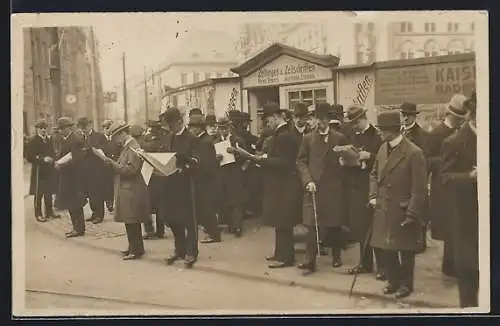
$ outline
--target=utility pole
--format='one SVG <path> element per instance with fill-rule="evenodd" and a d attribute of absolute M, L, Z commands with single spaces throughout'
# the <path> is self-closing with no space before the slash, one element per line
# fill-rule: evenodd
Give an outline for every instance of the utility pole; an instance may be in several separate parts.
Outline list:
<path fill-rule="evenodd" d="M 146 67 L 144 67 L 144 83 L 145 101 L 145 120 L 146 124 L 147 124 L 149 120 L 148 119 L 149 108 L 148 101 L 149 97 L 148 94 L 148 90 L 147 79 L 148 81 Z"/>
<path fill-rule="evenodd" d="M 54 110 L 55 119 L 61 118 L 62 114 L 61 78 L 61 66 L 59 46 L 60 47 L 62 36 L 60 40 L 59 33 L 59 28 L 53 27 L 50 28 L 52 39 L 52 44 L 50 48 L 50 72 L 52 96 L 52 103 Z"/>
<path fill-rule="evenodd" d="M 124 111 L 124 118 L 125 122 L 128 122 L 128 116 L 127 97 L 127 93 L 126 74 L 125 56 L 125 52 L 124 51 L 122 55 L 123 71 L 123 91 Z"/>
<path fill-rule="evenodd" d="M 99 129 L 101 125 L 100 116 L 101 108 L 100 108 L 98 83 L 97 68 L 98 65 L 95 44 L 95 39 L 93 29 L 94 28 L 90 27 L 91 48 L 92 62 L 92 67 L 91 72 L 92 70 L 91 79 L 92 77 L 91 83 L 93 86 L 94 102 L 93 115 L 93 119 L 94 129 L 97 130 Z"/>

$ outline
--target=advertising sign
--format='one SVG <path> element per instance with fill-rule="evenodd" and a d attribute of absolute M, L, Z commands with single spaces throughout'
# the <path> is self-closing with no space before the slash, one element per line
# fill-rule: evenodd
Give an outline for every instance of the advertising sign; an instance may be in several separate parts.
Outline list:
<path fill-rule="evenodd" d="M 295 84 L 313 81 L 332 79 L 332 73 L 330 69 L 285 55 L 282 55 L 250 75 L 243 78 L 242 82 L 244 88 L 271 86 L 289 84 Z"/>
<path fill-rule="evenodd" d="M 475 63 L 472 59 L 468 61 L 441 63 L 417 66 L 382 68 L 376 71 L 375 78 L 375 105 L 397 105 L 403 102 L 410 102 L 418 104 L 430 104 L 447 103 L 454 94 L 459 93 L 469 96 L 475 87 L 476 79 L 476 74 Z"/>

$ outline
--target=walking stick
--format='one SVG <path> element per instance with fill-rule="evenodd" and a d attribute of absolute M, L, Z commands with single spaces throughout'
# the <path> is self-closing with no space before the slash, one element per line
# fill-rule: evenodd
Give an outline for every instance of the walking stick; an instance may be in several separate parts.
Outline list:
<path fill-rule="evenodd" d="M 366 252 L 368 247 L 368 243 L 370 240 L 371 235 L 373 228 L 373 217 L 368 230 L 365 237 L 363 247 L 360 258 L 360 262 L 363 261 L 364 258 L 367 253 Z M 355 284 L 357 279 L 358 273 L 353 274 L 353 278 L 350 289 L 349 294 L 349 298 L 351 298 Z"/>
<path fill-rule="evenodd" d="M 317 258 L 320 254 L 320 248 L 319 229 L 317 215 L 317 209 L 315 192 L 311 192 L 313 205 L 313 212 L 315 223 L 316 241 L 317 248 L 317 252 L 316 256 Z"/>
<path fill-rule="evenodd" d="M 39 198 L 39 164 L 36 164 L 35 167 L 35 192 L 34 196 L 35 214 L 35 218 L 39 221 L 37 216 L 36 215 L 37 202 Z"/>

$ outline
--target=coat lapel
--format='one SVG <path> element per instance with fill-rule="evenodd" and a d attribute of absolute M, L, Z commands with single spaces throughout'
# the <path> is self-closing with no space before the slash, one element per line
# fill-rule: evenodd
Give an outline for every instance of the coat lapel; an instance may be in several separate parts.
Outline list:
<path fill-rule="evenodd" d="M 388 144 L 386 143 L 384 147 L 383 157 L 387 158 L 386 159 L 385 165 L 381 166 L 381 171 L 379 179 L 379 182 L 383 180 L 387 175 L 391 171 L 398 165 L 405 156 L 406 151 L 405 151 L 407 143 L 404 137 L 400 144 L 390 153 L 389 157 L 387 157 L 387 148 Z"/>

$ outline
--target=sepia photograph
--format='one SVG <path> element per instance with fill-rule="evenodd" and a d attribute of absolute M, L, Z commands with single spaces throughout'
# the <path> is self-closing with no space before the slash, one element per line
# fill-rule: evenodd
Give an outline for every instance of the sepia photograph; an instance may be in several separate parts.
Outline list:
<path fill-rule="evenodd" d="M 489 73 L 488 13 L 484 11 L 312 11 L 306 12 L 237 12 L 65 13 L 15 14 L 11 16 L 12 288 L 13 317 L 73 316 L 292 315 L 471 313 L 490 312 Z"/>

